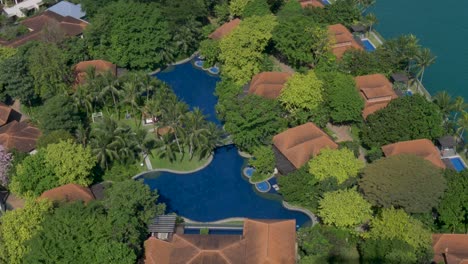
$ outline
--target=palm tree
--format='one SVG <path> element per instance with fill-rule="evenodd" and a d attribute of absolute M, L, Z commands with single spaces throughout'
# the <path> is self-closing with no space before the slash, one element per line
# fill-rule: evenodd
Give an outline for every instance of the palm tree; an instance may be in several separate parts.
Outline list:
<path fill-rule="evenodd" d="M 143 92 L 141 84 L 138 78 L 138 74 L 130 74 L 128 79 L 123 83 L 121 95 L 122 95 L 121 104 L 128 106 L 130 106 L 132 110 L 132 114 L 137 124 L 138 120 L 140 120 L 140 119 L 139 115 L 137 118 L 137 109 L 139 109 L 139 105 L 138 103 L 141 96 Z"/>
<path fill-rule="evenodd" d="M 81 85 L 77 86 L 75 93 L 72 96 L 73 101 L 76 108 L 85 110 L 88 117 L 90 117 L 90 115 L 94 110 L 94 99 L 88 88 L 89 88 L 89 86 L 85 84 L 86 85 Z"/>
<path fill-rule="evenodd" d="M 468 129 L 468 113 L 464 111 L 462 113 L 461 111 L 461 116 L 458 118 L 457 123 L 458 128 L 457 131 L 459 138 L 463 140 L 463 135 L 466 129 Z"/>
<path fill-rule="evenodd" d="M 369 26 L 369 31 L 367 32 L 372 32 L 373 26 L 378 23 L 378 21 L 377 17 L 374 13 L 370 13 L 366 15 L 364 19 L 368 26 Z"/>
<path fill-rule="evenodd" d="M 454 122 L 457 118 L 457 115 L 462 112 L 466 111 L 468 108 L 468 104 L 464 102 L 464 98 L 460 96 L 457 96 L 453 102 L 452 105 L 451 110 L 455 112 L 455 114 L 453 118 Z"/>
<path fill-rule="evenodd" d="M 419 69 L 419 73 L 418 71 L 417 78 L 419 75 L 419 81 L 417 85 L 417 88 L 419 92 L 419 87 L 423 80 L 425 69 L 434 63 L 436 58 L 427 47 L 420 50 L 420 51 L 416 56 L 416 61 L 415 59 L 416 67 L 420 68 Z"/>
<path fill-rule="evenodd" d="M 120 84 L 118 79 L 109 72 L 106 72 L 102 77 L 103 83 L 103 87 L 98 96 L 102 99 L 106 98 L 109 93 L 112 98 L 114 107 L 116 113 L 118 113 L 118 103 L 117 101 L 119 97 L 120 93 Z"/>
<path fill-rule="evenodd" d="M 179 140 L 178 136 L 182 133 L 180 131 L 182 127 L 182 120 L 184 116 L 188 111 L 188 105 L 182 102 L 177 102 L 177 98 L 173 102 L 167 105 L 162 110 L 161 122 L 162 126 L 167 126 L 172 128 L 175 138 L 180 154 L 182 154 L 182 149 Z"/>
<path fill-rule="evenodd" d="M 158 153 L 160 158 L 165 158 L 172 162 L 176 159 L 176 154 L 177 148 L 176 144 L 175 144 L 171 133 L 167 133 L 163 135 L 158 137 L 157 136 L 156 144 L 157 150 L 158 148 Z"/>
<path fill-rule="evenodd" d="M 443 119 L 447 119 L 451 112 L 453 107 L 452 103 L 452 99 L 450 95 L 449 95 L 447 91 L 440 91 L 442 92 L 438 92 L 435 96 L 434 94 L 433 99 L 432 97 L 434 103 L 439 107 L 445 118 Z"/>
<path fill-rule="evenodd" d="M 183 118 L 184 130 L 186 133 L 187 142 L 189 149 L 190 159 L 192 159 L 195 151 L 199 146 L 208 143 L 208 139 L 207 135 L 209 132 L 206 127 L 206 123 L 204 115 L 200 109 L 196 107 L 192 112 L 187 112 Z"/>

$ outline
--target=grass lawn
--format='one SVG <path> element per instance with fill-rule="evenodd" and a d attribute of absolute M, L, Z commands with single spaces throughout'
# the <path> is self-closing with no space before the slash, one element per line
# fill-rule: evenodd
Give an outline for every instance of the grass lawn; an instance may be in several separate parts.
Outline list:
<path fill-rule="evenodd" d="M 168 169 L 180 171 L 189 171 L 194 170 L 206 164 L 209 158 L 207 158 L 200 160 L 195 156 L 191 161 L 187 153 L 181 160 L 181 156 L 178 152 L 176 155 L 176 161 L 172 162 L 165 158 L 159 158 L 157 154 L 157 149 L 152 151 L 153 156 L 149 156 L 153 169 Z"/>

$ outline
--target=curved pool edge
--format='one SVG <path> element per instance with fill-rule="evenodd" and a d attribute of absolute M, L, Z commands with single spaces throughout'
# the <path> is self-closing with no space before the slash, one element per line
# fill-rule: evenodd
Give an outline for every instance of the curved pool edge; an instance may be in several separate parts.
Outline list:
<path fill-rule="evenodd" d="M 283 200 L 282 203 L 283 207 L 287 209 L 293 211 L 297 211 L 306 214 L 310 219 L 312 223 L 312 226 L 318 224 L 318 219 L 315 215 L 315 214 L 310 211 L 309 210 L 302 207 L 294 206 Z"/>
<path fill-rule="evenodd" d="M 193 170 L 187 171 L 181 171 L 169 169 L 161 168 L 150 170 L 143 172 L 139 173 L 136 175 L 131 178 L 135 180 L 138 179 L 140 177 L 145 175 L 146 174 L 154 172 L 167 172 L 177 174 L 189 174 L 197 172 L 204 169 L 213 161 L 214 155 L 213 153 L 207 160 L 207 162 L 201 166 Z"/>

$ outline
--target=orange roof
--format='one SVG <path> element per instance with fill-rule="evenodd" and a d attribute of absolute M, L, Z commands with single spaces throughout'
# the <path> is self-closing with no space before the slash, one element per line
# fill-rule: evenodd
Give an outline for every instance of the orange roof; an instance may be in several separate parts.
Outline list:
<path fill-rule="evenodd" d="M 239 235 L 184 235 L 174 234 L 171 241 L 163 241 L 151 236 L 145 243 L 145 264 L 192 264 L 196 263 L 205 264 L 262 264 L 266 263 L 273 264 L 294 264 L 296 259 L 295 244 L 296 237 L 295 228 L 295 220 L 251 220 L 247 219 L 244 223 L 244 229 L 243 236 Z"/>
<path fill-rule="evenodd" d="M 19 122 L 15 120 L 0 128 L 0 145 L 2 145 L 8 150 L 16 149 L 22 152 L 29 152 L 35 149 L 37 139 L 41 134 L 40 130 L 32 126 L 25 122 Z"/>
<path fill-rule="evenodd" d="M 20 23 L 29 28 L 31 32 L 3 44 L 13 47 L 17 47 L 23 45 L 28 42 L 34 40 L 40 40 L 42 34 L 42 30 L 47 26 L 54 23 L 58 23 L 57 24 L 66 36 L 76 36 L 81 35 L 88 24 L 87 22 L 69 16 L 65 17 L 51 11 L 45 11 L 39 15 L 26 19 L 21 22 Z"/>
<path fill-rule="evenodd" d="M 441 168 L 445 168 L 445 164 L 442 162 L 439 151 L 431 141 L 427 139 L 418 139 L 414 140 L 399 142 L 392 144 L 382 146 L 382 150 L 386 157 L 392 156 L 400 154 L 413 154 L 429 161 L 436 166 Z"/>
<path fill-rule="evenodd" d="M 95 198 L 90 189 L 86 187 L 81 186 L 77 184 L 68 184 L 43 192 L 39 199 L 45 199 L 45 198 L 49 199 L 53 201 L 79 201 L 88 202 L 95 199 Z"/>
<path fill-rule="evenodd" d="M 297 168 L 299 168 L 309 161 L 312 156 L 317 156 L 322 148 L 330 148 L 335 149 L 339 147 L 330 137 L 313 123 L 311 122 L 289 129 L 273 137 L 273 143 L 280 152 Z"/>
<path fill-rule="evenodd" d="M 228 35 L 229 34 L 240 24 L 241 20 L 237 18 L 235 19 L 230 21 L 222 25 L 209 35 L 209 38 L 213 39 L 218 40 Z"/>
<path fill-rule="evenodd" d="M 434 252 L 434 257 L 433 261 L 437 263 L 458 264 L 464 264 L 468 263 L 468 234 L 433 234 L 432 239 L 433 243 L 432 244 Z M 444 262 L 444 254 L 446 258 L 446 262 Z"/>
<path fill-rule="evenodd" d="M 338 58 L 342 58 L 343 54 L 348 50 L 354 48 L 354 49 L 363 50 L 363 47 L 357 43 L 350 31 L 346 27 L 341 24 L 337 24 L 328 26 L 328 30 L 332 44 L 332 53 Z"/>
<path fill-rule="evenodd" d="M 8 121 L 9 118 L 12 111 L 12 108 L 2 103 L 0 103 L 0 126 L 1 126 L 5 125 Z"/>
<path fill-rule="evenodd" d="M 314 7 L 323 8 L 324 6 L 324 4 L 319 0 L 301 0 L 299 1 L 302 8 L 304 8 L 310 6 Z"/>
<path fill-rule="evenodd" d="M 248 93 L 250 94 L 254 94 L 270 99 L 276 99 L 280 94 L 288 78 L 292 75 L 291 73 L 277 72 L 263 72 L 254 76 L 251 81 Z"/>
<path fill-rule="evenodd" d="M 381 109 L 386 107 L 391 100 L 397 98 L 397 95 L 393 89 L 393 87 L 389 80 L 382 74 L 372 74 L 370 75 L 359 76 L 355 78 L 357 88 L 358 88 L 362 97 L 365 101 L 365 106 L 362 114 L 365 119 L 367 116 Z"/>
<path fill-rule="evenodd" d="M 83 61 L 79 63 L 74 66 L 74 72 L 76 77 L 76 81 L 74 81 L 78 84 L 83 84 L 86 79 L 86 73 L 89 68 L 93 68 L 94 69 L 96 74 L 103 74 L 106 72 L 110 72 L 113 76 L 117 76 L 117 66 L 114 64 L 110 62 L 103 60 L 91 60 L 89 61 Z"/>

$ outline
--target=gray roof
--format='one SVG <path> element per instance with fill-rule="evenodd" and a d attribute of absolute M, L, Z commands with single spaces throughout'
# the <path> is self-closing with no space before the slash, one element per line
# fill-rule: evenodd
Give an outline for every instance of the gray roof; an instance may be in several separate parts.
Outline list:
<path fill-rule="evenodd" d="M 151 222 L 148 227 L 148 231 L 151 233 L 174 233 L 175 228 L 176 216 L 177 215 L 163 215 L 159 216 L 156 216 Z"/>
<path fill-rule="evenodd" d="M 403 73 L 399 72 L 401 73 L 395 73 L 391 75 L 391 80 L 392 78 L 393 82 L 401 82 L 405 83 L 408 82 L 409 79 L 406 73 Z"/>
<path fill-rule="evenodd" d="M 80 19 L 86 16 L 86 13 L 82 10 L 81 5 L 82 4 L 74 4 L 66 1 L 62 1 L 50 7 L 48 10 L 65 17 L 68 16 L 78 19 Z"/>
<path fill-rule="evenodd" d="M 443 147 L 446 147 L 451 148 L 456 147 L 457 144 L 455 138 L 452 136 L 446 135 L 448 136 L 444 136 L 438 139 L 439 144 Z"/>

